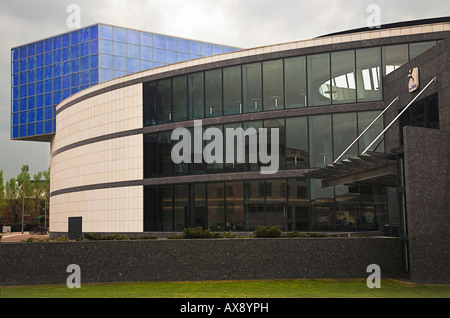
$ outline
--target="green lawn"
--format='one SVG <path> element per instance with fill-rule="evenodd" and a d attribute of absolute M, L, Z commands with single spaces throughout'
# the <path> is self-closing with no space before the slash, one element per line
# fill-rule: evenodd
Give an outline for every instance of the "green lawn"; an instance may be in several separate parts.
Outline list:
<path fill-rule="evenodd" d="M 356 279 L 354 280 L 274 280 L 199 282 L 161 282 L 139 283 L 95 284 L 82 284 L 80 289 L 70 289 L 64 285 L 38 286 L 10 287 L 1 287 L 0 292 L 0 298 L 450 298 L 450 285 L 416 285 L 388 279 L 382 280 L 380 289 L 368 289 L 365 279 Z"/>

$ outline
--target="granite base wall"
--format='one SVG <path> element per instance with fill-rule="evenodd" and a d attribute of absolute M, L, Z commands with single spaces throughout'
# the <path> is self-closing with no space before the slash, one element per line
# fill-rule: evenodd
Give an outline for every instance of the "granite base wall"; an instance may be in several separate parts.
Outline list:
<path fill-rule="evenodd" d="M 55 284 L 65 284 L 70 273 L 65 272 L 69 264 L 79 264 L 81 271 L 81 283 L 127 282 L 146 281 L 184 281 L 274 279 L 367 278 L 369 274 L 365 272 L 369 264 L 380 265 L 382 278 L 395 278 L 401 276 L 401 247 L 399 238 L 382 237 L 350 238 L 241 239 L 169 240 L 164 239 L 141 241 L 110 241 L 30 243 L 0 243 L 0 285 L 5 286 L 13 286 Z"/>

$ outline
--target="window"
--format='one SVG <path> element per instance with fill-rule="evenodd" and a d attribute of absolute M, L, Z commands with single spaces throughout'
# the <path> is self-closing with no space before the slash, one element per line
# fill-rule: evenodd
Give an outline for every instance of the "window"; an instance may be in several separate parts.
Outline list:
<path fill-rule="evenodd" d="M 387 75 L 409 61 L 408 52 L 408 46 L 409 45 L 405 44 L 400 45 L 386 46 L 382 48 L 383 66 L 383 76 Z"/>
<path fill-rule="evenodd" d="M 381 50 L 379 46 L 374 48 L 360 49 L 356 51 L 357 89 L 357 96 L 358 102 L 367 101 L 372 101 L 381 100 L 382 96 L 381 91 L 381 76 L 380 72 L 381 62 Z"/>
<path fill-rule="evenodd" d="M 253 64 L 242 65 L 243 89 L 244 113 L 257 112 L 262 111 L 262 98 L 261 67 L 261 63 L 253 63 Z"/>
<path fill-rule="evenodd" d="M 309 181 L 306 179 L 288 179 L 288 231 L 292 231 L 297 230 L 302 231 L 311 229 L 310 228 L 309 201 Z"/>
<path fill-rule="evenodd" d="M 214 231 L 223 231 L 224 229 L 225 208 L 224 204 L 225 199 L 224 194 L 224 183 L 208 183 L 207 186 L 207 194 L 208 208 L 207 212 L 208 228 Z"/>
<path fill-rule="evenodd" d="M 355 53 L 353 49 L 349 51 L 335 52 L 331 53 L 331 69 L 332 91 L 331 95 L 333 104 L 352 103 L 356 102 L 356 94 L 355 71 Z"/>
<path fill-rule="evenodd" d="M 307 106 L 306 76 L 306 57 L 302 56 L 301 57 L 297 57 L 285 59 L 284 64 L 285 70 L 284 68 L 285 92 L 286 108 L 292 108 L 303 107 Z"/>
<path fill-rule="evenodd" d="M 203 77 L 203 73 L 196 73 L 188 75 L 187 79 L 188 83 L 188 110 L 190 119 L 199 119 L 204 118 L 204 91 L 203 87 L 204 83 Z"/>
<path fill-rule="evenodd" d="M 335 229 L 335 223 L 334 200 L 334 187 L 322 188 L 321 184 L 321 180 L 315 179 L 310 179 L 311 186 L 311 202 L 312 224 L 311 229 L 321 231 L 331 231 Z"/>
<path fill-rule="evenodd" d="M 213 117 L 222 115 L 222 72 L 220 68 L 216 70 L 206 71 L 204 77 L 205 75 L 205 113 L 206 117 Z"/>
<path fill-rule="evenodd" d="M 264 199 L 265 193 L 264 188 L 264 181 L 248 181 L 244 183 L 245 191 L 245 197 L 244 204 L 246 220 L 247 220 L 246 226 L 247 226 L 246 230 L 254 231 L 259 225 L 265 225 L 265 218 L 264 205 L 265 201 Z"/>
<path fill-rule="evenodd" d="M 234 66 L 234 67 L 223 68 L 223 82 L 224 104 L 224 115 L 238 114 L 242 113 L 242 107 L 241 84 L 241 66 Z"/>
<path fill-rule="evenodd" d="M 332 143 L 331 118 L 331 115 L 319 115 L 317 116 L 311 116 L 308 118 L 309 122 L 309 134 L 310 156 L 310 167 L 323 167 L 331 163 L 333 158 Z"/>
<path fill-rule="evenodd" d="M 425 42 L 413 43 L 409 44 L 409 58 L 412 59 L 423 53 L 435 45 L 436 45 L 437 42 L 435 41 L 427 41 L 429 42 Z"/>
<path fill-rule="evenodd" d="M 244 186 L 243 182 L 229 182 L 225 184 L 226 198 L 226 216 L 225 231 L 242 231 L 245 227 L 244 204 Z"/>
<path fill-rule="evenodd" d="M 329 53 L 324 53 L 322 54 L 311 55 L 307 57 L 308 73 L 308 105 L 310 106 L 329 105 L 331 100 L 330 64 L 330 57 Z"/>
<path fill-rule="evenodd" d="M 284 109 L 284 101 L 283 66 L 283 59 L 276 60 L 263 62 L 263 83 L 264 105 L 264 111 L 273 110 Z"/>
<path fill-rule="evenodd" d="M 158 105 L 156 109 L 158 110 L 158 123 L 161 124 L 168 123 L 172 121 L 172 112 L 171 89 L 171 79 L 167 79 L 158 81 L 157 90 L 157 94 L 158 98 L 157 99 Z"/>
<path fill-rule="evenodd" d="M 358 140 L 359 148 L 359 152 L 363 152 L 384 129 L 384 125 L 383 116 L 381 116 L 362 137 Z M 365 112 L 358 112 L 358 135 L 362 133 L 372 122 L 380 113 L 380 111 L 369 111 Z M 384 138 L 380 138 L 368 151 L 384 152 Z"/>
<path fill-rule="evenodd" d="M 187 120 L 187 80 L 186 76 L 182 76 L 173 78 L 172 83 L 172 90 L 173 112 L 172 117 L 173 121 L 180 121 Z"/>
<path fill-rule="evenodd" d="M 174 227 L 174 231 L 183 231 L 183 229 L 188 227 L 189 221 L 189 185 L 175 185 L 173 193 L 173 203 L 174 211 L 173 209 Z"/>
<path fill-rule="evenodd" d="M 308 124 L 307 117 L 298 117 L 294 118 L 286 118 L 286 160 L 288 169 L 294 169 L 305 168 L 309 166 L 308 131 Z"/>
<path fill-rule="evenodd" d="M 403 127 L 408 126 L 421 127 L 435 129 L 439 129 L 439 116 L 438 97 L 437 93 L 420 101 L 410 106 L 407 111 L 404 112 L 400 118 L 400 141 L 403 145 Z"/>
<path fill-rule="evenodd" d="M 338 158 L 357 137 L 357 116 L 355 112 L 351 113 L 333 114 L 333 129 L 334 159 Z M 345 153 L 342 159 L 344 159 L 355 156 L 358 154 L 357 144 L 355 144 Z"/>
<path fill-rule="evenodd" d="M 143 85 L 144 92 L 143 93 L 143 109 L 144 127 L 158 124 L 157 123 L 157 82 L 148 82 Z"/>
<path fill-rule="evenodd" d="M 285 179 L 281 180 L 266 180 L 266 193 L 265 216 L 266 221 L 264 225 L 271 226 L 279 226 L 283 231 L 287 230 L 287 214 L 286 207 L 287 191 L 286 180 Z M 271 191 L 267 191 L 268 188 Z"/>

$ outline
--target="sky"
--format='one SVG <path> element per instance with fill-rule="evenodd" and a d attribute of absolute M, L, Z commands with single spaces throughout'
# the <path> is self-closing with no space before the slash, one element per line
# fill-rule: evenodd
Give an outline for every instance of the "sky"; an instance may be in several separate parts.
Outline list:
<path fill-rule="evenodd" d="M 144 0 L 1 0 L 0 5 L 0 95 L 0 170 L 4 171 L 5 182 L 19 173 L 23 164 L 29 165 L 31 175 L 49 168 L 50 162 L 50 143 L 10 141 L 11 48 L 17 46 L 69 31 L 67 21 L 71 14 L 67 9 L 70 4 L 77 4 L 80 9 L 81 28 L 100 22 L 129 28 L 244 48 L 248 48 L 308 39 L 331 33 L 363 27 L 374 21 L 373 16 L 374 11 L 368 10 L 370 4 L 376 4 L 380 10 L 380 20 L 382 24 L 421 19 L 450 16 L 450 1 L 444 0 L 323 0 Z"/>

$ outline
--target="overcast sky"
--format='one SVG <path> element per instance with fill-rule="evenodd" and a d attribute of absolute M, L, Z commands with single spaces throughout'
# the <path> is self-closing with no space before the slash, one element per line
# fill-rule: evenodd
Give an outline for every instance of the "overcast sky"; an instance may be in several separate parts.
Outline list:
<path fill-rule="evenodd" d="M 10 141 L 10 54 L 12 47 L 69 31 L 66 21 L 69 16 L 65 9 L 71 4 L 77 4 L 81 9 L 81 27 L 101 22 L 129 28 L 246 48 L 312 38 L 330 33 L 367 26 L 367 20 L 370 15 L 367 11 L 369 4 L 376 4 L 381 8 L 381 24 L 420 19 L 450 16 L 450 2 L 446 0 L 410 0 L 406 1 L 386 0 L 307 0 L 122 0 L 1 0 L 0 7 L 0 70 L 0 170 L 4 170 L 5 182 L 19 173 L 22 163 L 30 166 L 31 174 L 48 169 L 50 160 L 50 148 L 48 143 Z"/>

